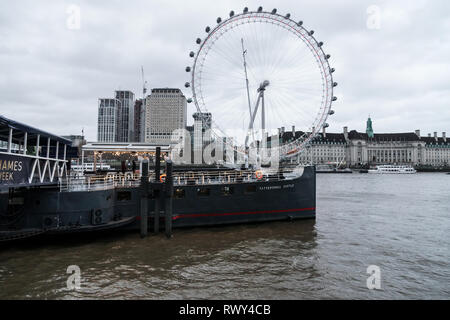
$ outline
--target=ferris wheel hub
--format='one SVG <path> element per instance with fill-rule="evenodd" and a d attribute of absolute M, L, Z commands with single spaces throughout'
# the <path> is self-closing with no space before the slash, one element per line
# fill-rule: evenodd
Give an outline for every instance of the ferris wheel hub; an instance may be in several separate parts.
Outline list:
<path fill-rule="evenodd" d="M 270 83 L 268 80 L 264 80 L 260 85 L 257 91 L 260 92 L 260 91 L 264 91 L 266 87 L 268 87 Z"/>

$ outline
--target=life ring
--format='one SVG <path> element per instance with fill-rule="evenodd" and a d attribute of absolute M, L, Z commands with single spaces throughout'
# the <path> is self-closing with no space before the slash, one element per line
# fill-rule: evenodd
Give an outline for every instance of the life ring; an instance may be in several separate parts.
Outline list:
<path fill-rule="evenodd" d="M 262 171 L 258 170 L 259 171 L 255 171 L 255 175 L 258 180 L 262 179 L 263 178 L 263 174 Z"/>
<path fill-rule="evenodd" d="M 165 182 L 166 174 L 162 174 L 160 177 L 160 182 L 163 183 Z"/>

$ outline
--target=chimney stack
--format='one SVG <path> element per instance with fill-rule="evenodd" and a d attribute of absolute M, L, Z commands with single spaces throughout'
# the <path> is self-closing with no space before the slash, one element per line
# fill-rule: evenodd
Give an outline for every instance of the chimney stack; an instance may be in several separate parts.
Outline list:
<path fill-rule="evenodd" d="M 446 137 L 446 132 L 442 132 L 442 136 L 445 143 L 447 142 Z"/>
<path fill-rule="evenodd" d="M 284 125 L 282 128 L 281 126 L 281 131 L 283 135 L 285 131 L 285 129 Z"/>
<path fill-rule="evenodd" d="M 431 138 L 431 133 L 428 133 L 428 137 Z"/>
<path fill-rule="evenodd" d="M 292 134 L 294 138 L 295 136 L 295 125 L 293 125 L 292 128 Z"/>
<path fill-rule="evenodd" d="M 324 125 L 323 130 L 323 138 L 326 138 L 326 129 Z"/>
<path fill-rule="evenodd" d="M 420 138 L 420 130 L 415 130 L 415 134 Z"/>
<path fill-rule="evenodd" d="M 346 126 L 344 126 L 343 129 L 344 136 L 347 141 L 348 139 L 348 127 Z"/>
<path fill-rule="evenodd" d="M 437 142 L 438 139 L 437 132 L 434 132 L 434 137 Z"/>

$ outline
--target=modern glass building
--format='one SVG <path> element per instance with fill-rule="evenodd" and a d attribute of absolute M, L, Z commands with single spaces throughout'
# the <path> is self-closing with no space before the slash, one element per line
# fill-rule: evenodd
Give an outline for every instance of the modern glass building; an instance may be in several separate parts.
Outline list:
<path fill-rule="evenodd" d="M 135 137 L 134 132 L 134 93 L 130 91 L 123 91 L 119 90 L 115 92 L 116 100 L 120 101 L 117 112 L 117 129 L 116 142 L 129 142 L 133 141 Z"/>
<path fill-rule="evenodd" d="M 117 129 L 118 117 L 118 112 L 120 101 L 116 99 L 108 98 L 100 98 L 98 104 L 98 127 L 97 140 L 100 142 L 115 142 L 116 140 Z"/>

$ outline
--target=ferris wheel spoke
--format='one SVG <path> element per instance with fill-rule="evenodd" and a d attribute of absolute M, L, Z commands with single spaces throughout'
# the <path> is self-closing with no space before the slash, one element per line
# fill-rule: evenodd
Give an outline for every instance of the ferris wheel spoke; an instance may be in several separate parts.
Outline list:
<path fill-rule="evenodd" d="M 275 53 L 275 55 L 271 62 L 269 72 L 272 73 L 276 71 L 278 66 L 280 65 L 280 61 L 283 60 L 283 59 L 286 54 L 285 50 L 284 50 L 287 44 L 286 42 L 290 40 L 280 34 L 280 30 L 278 30 L 277 39 L 275 44 L 274 47 L 278 48 Z"/>
<path fill-rule="evenodd" d="M 290 113 L 298 114 L 298 116 L 294 119 L 292 119 L 293 122 L 297 121 L 301 119 L 308 119 L 312 116 L 308 113 L 308 109 L 303 110 L 303 109 L 299 107 L 303 103 L 298 101 L 292 101 L 294 100 L 289 98 L 285 95 L 278 95 L 280 96 L 276 96 L 272 99 L 271 99 L 280 111 Z"/>
<path fill-rule="evenodd" d="M 310 65 L 313 63 L 312 59 L 307 59 L 306 53 L 303 51 L 295 52 L 290 59 L 286 58 L 283 59 L 274 66 L 274 75 L 275 77 L 282 73 L 285 73 L 284 69 L 288 66 L 296 66 L 291 69 L 290 73 L 297 74 L 302 74 L 301 71 L 314 70 L 317 75 L 317 68 L 312 69 L 314 68 Z M 289 77 L 289 74 L 284 75 Z"/>

